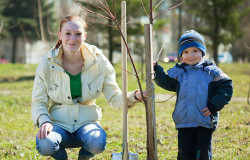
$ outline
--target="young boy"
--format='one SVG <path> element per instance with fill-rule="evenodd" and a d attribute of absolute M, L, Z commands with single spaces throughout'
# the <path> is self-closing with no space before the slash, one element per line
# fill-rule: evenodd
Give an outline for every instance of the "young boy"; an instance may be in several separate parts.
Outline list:
<path fill-rule="evenodd" d="M 213 62 L 204 60 L 203 58 L 206 53 L 206 49 L 203 37 L 198 32 L 191 30 L 184 33 L 179 40 L 179 54 L 181 57 L 183 63 L 179 64 L 167 71 L 166 75 L 162 68 L 158 63 L 154 62 L 154 69 L 156 74 L 155 81 L 157 85 L 167 90 L 177 92 L 177 98 L 174 111 L 172 116 L 178 131 L 178 160 L 193 160 L 197 159 L 202 160 L 208 160 L 212 159 L 212 148 L 211 143 L 212 137 L 212 133 L 217 127 L 219 112 L 231 99 L 233 92 L 232 80 L 216 66 Z"/>

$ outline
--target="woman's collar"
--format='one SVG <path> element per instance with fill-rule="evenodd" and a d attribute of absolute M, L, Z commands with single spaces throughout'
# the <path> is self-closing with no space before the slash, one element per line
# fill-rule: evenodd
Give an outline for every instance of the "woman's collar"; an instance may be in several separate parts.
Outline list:
<path fill-rule="evenodd" d="M 80 48 L 81 53 L 84 60 L 84 65 L 83 70 L 85 70 L 87 69 L 94 64 L 95 64 L 97 59 L 96 54 L 96 49 L 92 46 L 86 43 L 82 43 L 81 47 Z M 54 48 L 51 51 L 47 56 L 46 58 L 53 58 L 54 62 L 62 66 L 62 61 L 63 49 L 63 45 L 60 45 L 58 49 Z"/>

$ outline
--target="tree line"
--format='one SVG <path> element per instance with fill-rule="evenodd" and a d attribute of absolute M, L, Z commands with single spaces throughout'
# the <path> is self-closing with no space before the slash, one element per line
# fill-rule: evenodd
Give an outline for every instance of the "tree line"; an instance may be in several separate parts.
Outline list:
<path fill-rule="evenodd" d="M 221 44 L 232 44 L 231 50 L 234 60 L 240 59 L 250 59 L 250 28 L 248 27 L 250 24 L 249 17 L 250 5 L 248 0 L 201 0 L 197 1 L 193 0 L 188 0 L 183 5 L 173 10 L 179 15 L 176 17 L 171 17 L 169 13 L 163 14 L 154 25 L 154 29 L 160 29 L 168 23 L 177 25 L 172 26 L 172 30 L 174 38 L 177 41 L 181 33 L 188 29 L 194 29 L 206 36 L 206 44 L 211 52 L 216 63 L 218 63 L 218 46 Z M 9 1 L 0 0 L 0 41 L 7 38 L 12 38 L 12 55 L 11 62 L 15 63 L 17 40 L 18 38 L 22 37 L 26 43 L 31 43 L 37 40 L 52 41 L 56 39 L 58 27 L 58 19 L 55 15 L 55 1 L 41 0 L 7 0 Z M 107 41 L 106 47 L 109 49 L 109 60 L 112 61 L 114 50 L 119 50 L 120 44 L 120 36 L 117 30 L 112 27 L 112 22 L 94 17 L 87 17 L 90 16 L 82 12 L 81 15 L 86 17 L 91 26 L 92 33 L 96 32 L 101 32 L 106 35 Z M 145 13 L 140 0 L 127 0 L 127 15 L 129 23 L 128 26 L 128 36 L 133 35 L 138 37 L 143 35 L 143 24 L 141 24 L 140 19 Z M 122 0 L 116 0 L 114 5 L 118 17 L 120 17 L 121 10 L 120 5 Z M 144 45 L 135 40 L 137 53 L 142 55 Z M 100 9 L 94 7 L 94 5 L 90 5 L 89 1 L 80 2 L 98 13 Z M 169 7 L 180 2 L 181 1 L 161 2 L 164 3 L 163 7 Z M 143 1 L 146 11 L 149 7 L 149 6 L 147 1 Z M 159 12 L 165 8 L 158 7 L 154 12 Z M 107 0 L 108 5 L 113 6 L 113 1 Z M 161 0 L 155 0 L 154 4 L 157 5 Z M 98 21 L 104 23 L 106 26 L 96 22 Z M 95 0 L 90 1 L 95 3 Z"/>

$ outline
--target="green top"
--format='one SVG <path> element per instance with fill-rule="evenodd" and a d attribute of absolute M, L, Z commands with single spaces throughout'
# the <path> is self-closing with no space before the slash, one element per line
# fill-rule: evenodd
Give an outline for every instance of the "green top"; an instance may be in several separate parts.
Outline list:
<path fill-rule="evenodd" d="M 75 75 L 73 75 L 69 73 L 67 71 L 65 72 L 69 75 L 70 79 L 70 86 L 72 99 L 79 97 L 83 96 L 82 95 L 81 90 L 82 87 L 81 86 L 81 71 L 79 74 Z"/>

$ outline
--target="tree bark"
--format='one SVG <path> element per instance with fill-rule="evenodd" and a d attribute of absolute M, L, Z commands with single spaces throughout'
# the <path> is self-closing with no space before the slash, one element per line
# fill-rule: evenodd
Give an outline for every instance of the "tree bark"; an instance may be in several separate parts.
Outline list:
<path fill-rule="evenodd" d="M 181 37 L 182 33 L 182 6 L 179 6 L 179 39 Z M 178 61 L 180 61 L 179 50 L 179 46 L 177 43 L 177 55 L 176 56 L 178 57 Z"/>
<path fill-rule="evenodd" d="M 147 86 L 146 84 L 147 96 L 146 110 L 147 138 L 147 160 L 157 160 L 157 151 L 156 132 L 156 125 L 155 106 L 155 91 L 153 85 L 153 59 L 153 25 L 151 24 L 146 24 L 144 25 L 145 45 L 145 53 L 147 58 L 146 59 L 146 80 Z"/>
<path fill-rule="evenodd" d="M 112 63 L 113 59 L 113 31 L 112 27 L 108 27 L 109 29 L 108 28 L 109 38 L 109 61 L 111 61 Z M 109 25 L 112 25 L 112 21 L 110 19 L 109 21 Z"/>
<path fill-rule="evenodd" d="M 11 61 L 12 63 L 16 63 L 16 47 L 17 41 L 17 37 L 13 36 L 12 41 L 13 42 L 12 45 L 12 54 Z"/>
<path fill-rule="evenodd" d="M 218 53 L 219 39 L 218 40 L 219 36 L 218 38 L 219 32 L 219 26 L 220 28 L 219 24 L 218 13 L 217 7 L 216 0 L 213 0 L 213 2 L 214 16 L 216 20 L 214 28 L 213 44 L 213 49 L 214 55 L 213 53 L 215 63 L 218 65 L 219 65 L 218 58 Z"/>

